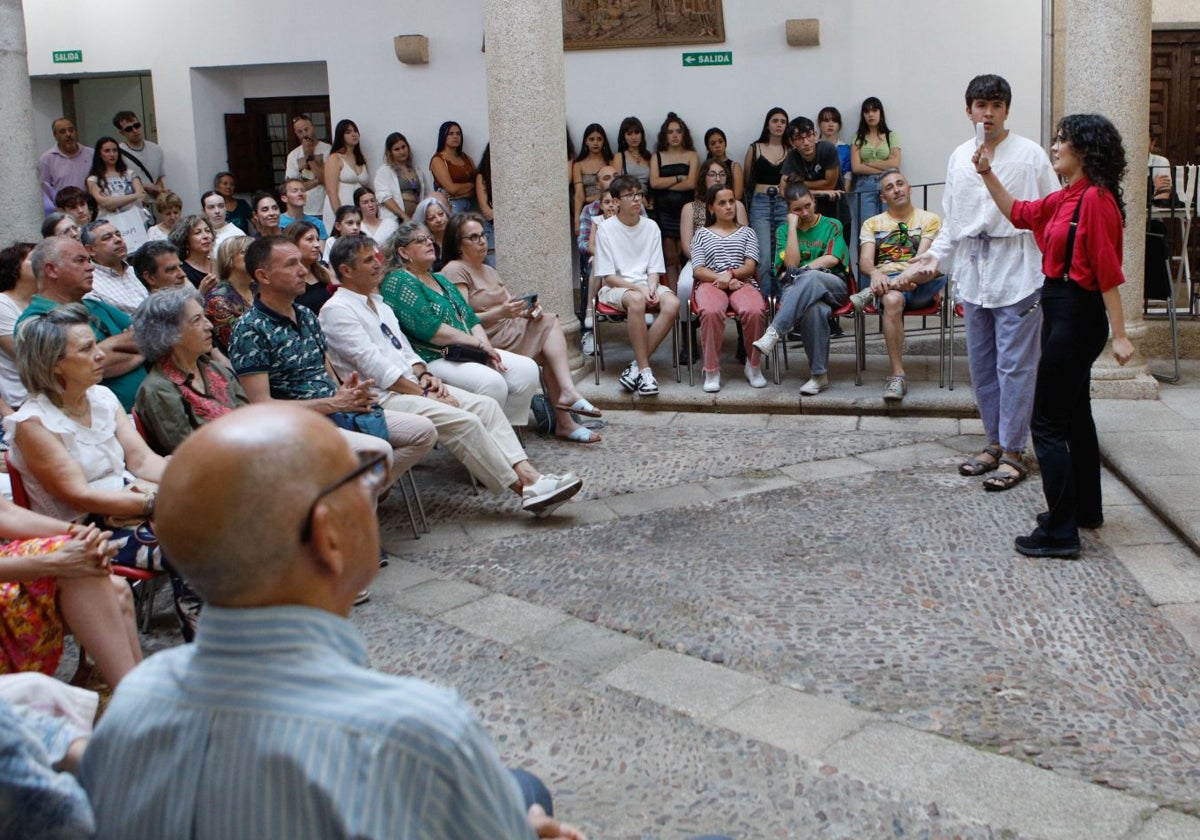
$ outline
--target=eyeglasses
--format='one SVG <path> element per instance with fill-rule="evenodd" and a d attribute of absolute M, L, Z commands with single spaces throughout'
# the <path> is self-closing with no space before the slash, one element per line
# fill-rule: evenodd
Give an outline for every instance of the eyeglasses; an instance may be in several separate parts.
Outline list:
<path fill-rule="evenodd" d="M 307 543 L 312 537 L 312 519 L 317 505 L 321 499 L 348 484 L 361 478 L 372 494 L 376 494 L 383 485 L 387 474 L 386 453 L 381 452 L 375 454 L 344 476 L 320 491 L 308 509 L 301 533 L 301 543 Z"/>
<path fill-rule="evenodd" d="M 403 345 L 399 338 L 395 335 L 385 323 L 381 322 L 380 324 L 381 330 L 384 335 L 390 342 L 396 350 L 403 351 L 404 349 Z"/>
<path fill-rule="evenodd" d="M 465 235 L 460 238 L 464 241 L 476 244 L 486 240 L 486 235 L 483 233 L 473 233 L 475 234 Z"/>
<path fill-rule="evenodd" d="M 433 243 L 434 239 L 428 235 L 420 235 L 410 239 L 408 245 L 418 244 L 416 245 Z"/>
<path fill-rule="evenodd" d="M 641 201 L 644 196 L 643 192 L 632 192 L 622 194 L 618 197 L 622 199 L 635 200 Z"/>

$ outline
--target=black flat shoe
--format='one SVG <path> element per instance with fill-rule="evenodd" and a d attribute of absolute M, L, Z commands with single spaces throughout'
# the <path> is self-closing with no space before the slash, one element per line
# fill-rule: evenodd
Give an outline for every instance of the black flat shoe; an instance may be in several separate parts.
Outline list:
<path fill-rule="evenodd" d="M 1082 547 L 1077 539 L 1073 541 L 1052 539 L 1048 537 L 1040 536 L 1036 531 L 1028 536 L 1020 536 L 1014 539 L 1014 548 L 1022 555 L 1032 557 L 1072 558 L 1077 557 Z"/>

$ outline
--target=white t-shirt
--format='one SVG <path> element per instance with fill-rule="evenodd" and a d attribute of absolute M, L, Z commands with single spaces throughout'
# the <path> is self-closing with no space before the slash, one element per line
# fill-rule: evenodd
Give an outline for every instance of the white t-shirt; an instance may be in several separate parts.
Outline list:
<path fill-rule="evenodd" d="M 125 142 L 118 143 L 119 147 L 126 155 L 128 166 L 131 174 L 135 174 L 142 180 L 143 185 L 156 183 L 164 174 L 163 163 L 163 153 L 161 147 L 147 140 L 145 141 L 141 150 L 134 150 Z M 150 176 L 136 163 L 128 159 L 129 154 L 135 156 L 148 171 Z"/>
<path fill-rule="evenodd" d="M 305 166 L 303 146 L 298 146 L 289 153 L 286 160 L 285 177 L 290 178 L 300 177 L 309 180 L 315 177 L 314 173 Z M 322 217 L 324 210 L 326 191 L 322 182 L 306 192 L 305 214 Z M 332 148 L 329 144 L 323 141 L 317 141 L 314 154 L 320 156 L 322 161 L 328 161 Z"/>
<path fill-rule="evenodd" d="M 629 281 L 647 283 L 650 273 L 665 274 L 665 268 L 660 231 L 656 223 L 645 217 L 640 217 L 635 225 L 627 225 L 616 215 L 599 223 L 596 230 L 596 248 L 592 271 L 599 277 L 618 275 Z"/>
<path fill-rule="evenodd" d="M 18 374 L 15 358 L 0 348 L 0 392 L 10 407 L 17 408 L 24 402 L 27 396 L 27 391 Z M 0 335 L 13 335 L 16 323 L 23 310 L 10 295 L 0 293 Z"/>

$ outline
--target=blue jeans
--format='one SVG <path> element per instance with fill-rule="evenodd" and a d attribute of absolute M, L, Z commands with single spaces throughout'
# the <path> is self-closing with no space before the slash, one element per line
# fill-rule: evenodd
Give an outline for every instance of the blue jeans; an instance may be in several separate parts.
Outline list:
<path fill-rule="evenodd" d="M 851 206 L 852 248 L 856 258 L 859 245 L 858 241 L 862 224 L 868 219 L 883 212 L 883 204 L 880 192 L 880 175 L 854 175 L 854 191 L 847 196 Z"/>
<path fill-rule="evenodd" d="M 472 207 L 472 200 L 468 197 L 462 198 L 449 198 L 448 200 L 453 214 L 468 212 Z"/>
<path fill-rule="evenodd" d="M 765 192 L 755 192 L 748 209 L 750 225 L 755 232 L 759 243 L 760 255 L 757 268 L 760 288 L 766 296 L 779 293 L 779 286 L 773 279 L 775 234 L 777 228 L 787 221 L 787 208 L 782 196 L 778 195 L 772 196 Z"/>

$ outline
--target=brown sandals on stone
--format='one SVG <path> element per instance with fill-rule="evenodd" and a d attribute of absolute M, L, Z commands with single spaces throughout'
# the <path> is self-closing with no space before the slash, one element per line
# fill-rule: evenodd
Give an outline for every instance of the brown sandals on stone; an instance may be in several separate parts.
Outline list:
<path fill-rule="evenodd" d="M 1018 460 L 1004 456 L 999 459 L 999 464 L 1009 467 L 1015 472 L 1000 472 L 988 478 L 983 482 L 984 491 L 997 492 L 1008 490 L 1019 484 L 1028 477 L 1028 469 Z"/>
<path fill-rule="evenodd" d="M 980 454 L 968 457 L 959 467 L 960 475 L 970 477 L 979 476 L 997 469 L 1001 460 L 1003 453 L 1000 447 L 988 445 Z M 983 460 L 981 456 L 989 456 L 991 461 Z"/>

